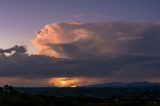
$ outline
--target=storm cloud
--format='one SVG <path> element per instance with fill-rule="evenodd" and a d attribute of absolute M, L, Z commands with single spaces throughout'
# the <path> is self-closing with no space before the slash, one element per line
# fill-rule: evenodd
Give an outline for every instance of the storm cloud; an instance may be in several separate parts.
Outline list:
<path fill-rule="evenodd" d="M 160 68 L 160 56 L 145 56 L 122 55 L 111 57 L 102 57 L 98 59 L 85 60 L 71 59 L 59 59 L 42 55 L 32 55 L 30 56 L 26 54 L 19 54 L 17 55 L 12 57 L 12 56 L 4 60 L 0 60 L 0 77 L 20 78 L 22 82 L 22 79 L 32 79 L 33 82 L 38 79 L 43 81 L 52 78 L 83 78 L 86 80 L 80 85 L 84 85 L 94 81 L 95 83 L 96 81 L 103 82 L 126 81 L 135 81 L 152 80 L 152 78 L 159 78 L 160 74 L 159 70 Z"/>
<path fill-rule="evenodd" d="M 160 38 L 159 33 L 160 35 L 160 25 L 155 24 L 139 23 L 116 22 L 94 23 L 87 23 L 73 22 L 71 23 L 55 23 L 48 25 L 47 25 L 41 30 L 37 33 L 37 37 L 33 41 L 34 43 L 39 49 L 40 54 L 43 54 L 60 58 L 86 58 L 92 56 L 92 57 L 106 55 L 132 54 L 139 54 L 152 55 L 159 54 L 160 52 L 160 47 L 159 42 Z"/>
<path fill-rule="evenodd" d="M 78 82 L 84 83 L 82 85 L 98 82 L 105 82 L 128 81 L 159 81 L 160 73 L 160 25 L 151 23 L 140 23 L 118 22 L 91 23 L 73 22 L 69 22 L 67 23 L 55 23 L 47 25 L 38 32 L 33 42 L 39 49 L 39 55 L 28 55 L 27 53 L 23 53 L 19 52 L 15 54 L 5 57 L 0 52 L 0 77 L 17 77 L 23 79 L 35 79 L 42 80 L 58 78 L 66 79 L 70 82 L 70 77 L 77 80 L 73 83 Z M 75 78 L 83 78 L 83 80 L 78 80 Z"/>

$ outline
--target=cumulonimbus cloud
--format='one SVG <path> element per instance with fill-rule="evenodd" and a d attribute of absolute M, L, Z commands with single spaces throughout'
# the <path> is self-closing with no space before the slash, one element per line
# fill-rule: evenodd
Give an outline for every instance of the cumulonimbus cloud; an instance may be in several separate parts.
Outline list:
<path fill-rule="evenodd" d="M 0 77 L 11 78 L 17 77 L 21 79 L 39 79 L 44 80 L 49 79 L 64 78 L 65 81 L 70 81 L 70 78 L 75 78 L 75 80 L 75 82 L 71 82 L 71 84 L 75 84 L 76 82 L 83 83 L 82 85 L 89 84 L 89 83 L 103 80 L 104 82 L 125 81 L 145 81 L 143 80 L 156 81 L 160 76 L 160 37 L 160 25 L 156 24 L 137 23 L 117 22 L 91 23 L 69 22 L 67 23 L 56 23 L 47 25 L 38 32 L 33 42 L 39 49 L 39 55 L 29 55 L 26 53 L 17 53 L 8 57 L 4 57 L 2 52 L 0 55 Z M 76 78 L 85 78 L 78 81 Z M 54 84 L 58 84 L 52 80 L 52 81 L 50 81 Z M 81 85 L 80 83 L 75 85 Z"/>
<path fill-rule="evenodd" d="M 40 54 L 43 54 L 60 58 L 85 58 L 89 56 L 99 56 L 111 54 L 113 55 L 120 54 L 151 54 L 149 55 L 155 54 L 159 54 L 160 52 L 160 47 L 159 43 L 160 37 L 159 35 L 160 31 L 160 25 L 154 24 L 138 23 L 116 22 L 94 23 L 83 23 L 70 22 L 66 23 L 55 23 L 47 25 L 37 33 L 37 37 L 33 41 L 35 45 L 39 48 L 40 52 Z"/>

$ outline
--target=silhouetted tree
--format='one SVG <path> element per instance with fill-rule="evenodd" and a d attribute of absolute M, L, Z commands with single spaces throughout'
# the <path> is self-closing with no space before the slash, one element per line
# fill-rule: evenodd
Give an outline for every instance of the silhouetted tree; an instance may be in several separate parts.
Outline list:
<path fill-rule="evenodd" d="M 4 88 L 3 86 L 4 91 L 10 92 L 14 91 L 14 87 L 8 85 L 4 85 Z"/>

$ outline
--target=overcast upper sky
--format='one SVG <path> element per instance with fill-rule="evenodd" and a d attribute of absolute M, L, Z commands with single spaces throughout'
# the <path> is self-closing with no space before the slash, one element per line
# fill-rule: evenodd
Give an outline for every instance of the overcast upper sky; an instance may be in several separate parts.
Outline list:
<path fill-rule="evenodd" d="M 0 55 L 0 81 L 3 80 L 1 84 L 8 83 L 18 86 L 40 86 L 59 85 L 58 80 L 65 80 L 69 82 L 68 86 L 91 84 L 101 82 L 130 81 L 145 81 L 160 82 L 160 66 L 160 22 L 160 0 L 0 0 L 0 48 L 6 49 L 14 46 L 15 45 L 26 45 L 29 53 L 31 56 L 27 54 L 19 54 L 19 52 L 7 58 Z M 63 79 L 53 79 L 59 77 Z"/>

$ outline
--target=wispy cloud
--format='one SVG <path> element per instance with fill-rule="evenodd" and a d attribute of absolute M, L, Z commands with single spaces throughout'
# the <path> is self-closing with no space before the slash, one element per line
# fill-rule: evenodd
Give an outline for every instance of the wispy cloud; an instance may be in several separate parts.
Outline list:
<path fill-rule="evenodd" d="M 79 13 L 81 14 L 77 14 L 73 16 L 75 21 L 79 21 L 90 22 L 94 21 L 95 23 L 95 21 L 97 22 L 101 22 L 104 21 L 102 22 L 106 21 L 110 21 L 119 20 L 115 17 L 107 14 L 98 14 L 100 13 L 94 14 L 89 14 Z"/>

